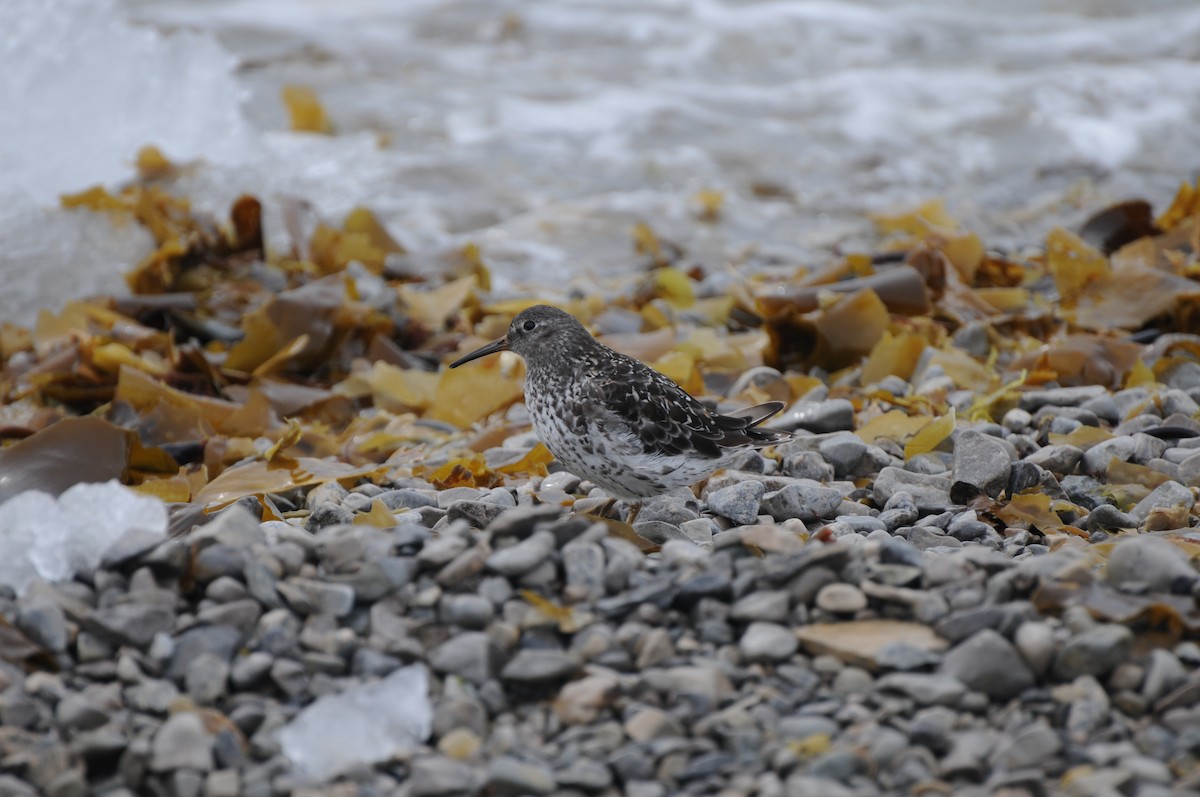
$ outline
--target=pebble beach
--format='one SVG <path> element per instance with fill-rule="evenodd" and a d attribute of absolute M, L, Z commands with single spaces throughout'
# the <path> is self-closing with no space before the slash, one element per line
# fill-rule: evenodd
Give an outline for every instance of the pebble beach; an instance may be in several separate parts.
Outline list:
<path fill-rule="evenodd" d="M 945 1 L 481 3 L 459 0 L 279 4 L 273 1 L 17 0 L 0 7 L 0 122 L 0 322 L 0 797 L 1200 797 L 1200 194 L 1193 86 L 1200 69 L 1194 2 L 1025 3 L 999 10 Z M 764 425 L 793 436 L 632 509 L 558 463 L 532 430 L 515 353 L 448 369 L 538 302 L 566 309 L 607 345 L 648 364 L 721 413 L 777 401 L 785 408 Z"/>
<path fill-rule="evenodd" d="M 304 524 L 260 523 L 255 499 L 243 499 L 179 538 L 123 537 L 92 575 L 3 597 L 0 612 L 50 653 L 58 671 L 0 667 L 1 792 L 12 795 L 269 797 L 273 795 L 814 795 L 1185 795 L 1200 792 L 1200 648 L 1196 642 L 1200 581 L 1188 558 L 1200 541 L 1195 529 L 1159 530 L 1162 516 L 1191 517 L 1200 453 L 1180 429 L 1196 430 L 1196 384 L 1159 391 L 1062 388 L 1028 392 L 1000 423 L 962 424 L 940 448 L 905 462 L 901 450 L 862 442 L 849 401 L 812 396 L 788 409 L 780 423 L 798 430 L 796 439 L 716 475 L 697 493 L 683 489 L 647 502 L 636 523 L 640 546 L 579 511 L 604 500 L 566 471 L 490 489 L 444 489 L 414 479 L 344 488 L 334 484 L 275 497 L 311 511 Z M 1030 528 L 1007 527 L 953 499 L 963 490 L 985 496 L 1035 485 L 1080 507 L 1076 535 L 1047 537 Z M 1105 467 L 1113 453 L 1168 477 L 1126 513 L 1106 499 Z M 403 682 L 386 699 L 342 708 L 316 730 L 300 720 L 308 705 L 397 677 Z M 1114 430 L 1103 451 L 1044 443 L 1050 429 L 1083 425 Z M 396 515 L 391 529 L 352 523 L 377 500 Z M 485 453 L 492 460 L 510 459 L 534 443 L 526 432 Z M 545 500 L 558 493 L 574 497 L 574 513 Z M 894 379 L 879 387 L 900 392 L 911 387 Z M 1111 546 L 1099 572 L 1095 546 Z"/>

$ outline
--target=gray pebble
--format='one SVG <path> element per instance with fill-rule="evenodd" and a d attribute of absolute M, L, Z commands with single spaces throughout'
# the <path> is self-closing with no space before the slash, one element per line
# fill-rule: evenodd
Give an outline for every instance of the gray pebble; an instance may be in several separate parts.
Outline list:
<path fill-rule="evenodd" d="M 189 769 L 206 772 L 213 768 L 213 739 L 207 732 L 199 714 L 192 712 L 180 712 L 169 717 L 154 735 L 149 766 L 154 771 L 160 772 L 181 769 Z"/>
<path fill-rule="evenodd" d="M 532 570 L 543 562 L 556 550 L 555 536 L 547 531 L 538 531 L 519 543 L 499 550 L 487 557 L 486 565 L 489 570 L 511 577 L 520 575 Z"/>
<path fill-rule="evenodd" d="M 957 679 L 970 689 L 977 690 L 999 700 L 1008 700 L 1035 684 L 1034 675 L 1016 650 L 1004 637 L 990 629 L 984 629 L 957 646 L 945 655 L 940 671 L 944 674 Z"/>
<path fill-rule="evenodd" d="M 750 525 L 757 522 L 760 504 L 766 489 L 761 481 L 743 481 L 710 493 L 707 497 L 708 506 L 715 513 L 740 525 Z"/>
<path fill-rule="evenodd" d="M 757 621 L 751 623 L 744 632 L 738 646 L 746 660 L 775 662 L 790 658 L 798 649 L 798 641 L 795 635 L 789 628 L 772 623 Z"/>

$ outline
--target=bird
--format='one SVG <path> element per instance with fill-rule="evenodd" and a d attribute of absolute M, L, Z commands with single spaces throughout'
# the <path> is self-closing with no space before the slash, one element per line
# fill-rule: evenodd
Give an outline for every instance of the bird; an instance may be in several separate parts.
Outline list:
<path fill-rule="evenodd" d="M 676 488 L 692 485 L 728 465 L 742 451 L 770 446 L 793 438 L 791 433 L 759 426 L 784 408 L 784 402 L 771 401 L 724 414 L 712 411 L 663 374 L 637 360 L 603 345 L 571 314 L 550 305 L 534 305 L 514 316 L 505 336 L 472 351 L 450 364 L 451 369 L 500 351 L 513 351 L 526 362 L 525 400 L 537 437 L 568 471 L 601 487 L 611 498 L 603 511 L 607 513 L 618 498 L 631 504 L 626 523 L 633 524 L 644 500 Z"/>

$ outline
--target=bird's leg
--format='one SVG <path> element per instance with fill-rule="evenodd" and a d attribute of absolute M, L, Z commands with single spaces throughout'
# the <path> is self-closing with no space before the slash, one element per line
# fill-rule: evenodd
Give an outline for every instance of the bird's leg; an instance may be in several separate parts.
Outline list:
<path fill-rule="evenodd" d="M 587 511 L 583 514 L 599 518 L 607 518 L 617 501 L 617 498 L 609 498 L 608 501 L 599 507 Z"/>
<path fill-rule="evenodd" d="M 639 501 L 630 505 L 630 512 L 625 522 L 632 527 L 642 507 L 642 502 Z"/>

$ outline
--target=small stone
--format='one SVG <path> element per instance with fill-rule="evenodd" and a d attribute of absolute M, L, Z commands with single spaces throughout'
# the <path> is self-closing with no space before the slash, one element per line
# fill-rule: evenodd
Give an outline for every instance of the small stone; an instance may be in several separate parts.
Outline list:
<path fill-rule="evenodd" d="M 1129 511 L 1130 516 L 1144 521 L 1151 511 L 1155 509 L 1179 507 L 1189 511 L 1195 503 L 1195 499 L 1190 489 L 1175 481 L 1165 481 L 1153 490 Z"/>
<path fill-rule="evenodd" d="M 1053 629 L 1045 622 L 1025 622 L 1019 626 L 1014 636 L 1015 645 L 1029 666 L 1036 675 L 1041 676 L 1046 672 L 1054 656 L 1056 648 Z"/>
<path fill-rule="evenodd" d="M 1133 635 L 1128 627 L 1112 624 L 1102 624 L 1076 635 L 1060 648 L 1054 662 L 1054 672 L 1059 679 L 1070 681 L 1082 675 L 1105 676 L 1116 666 L 1129 658 L 1133 645 Z"/>
<path fill-rule="evenodd" d="M 202 718 L 196 712 L 180 712 L 169 717 L 154 735 L 151 750 L 150 769 L 159 772 L 181 769 L 190 769 L 206 773 L 213 768 L 213 739 L 205 730 Z"/>
<path fill-rule="evenodd" d="M 956 480 L 973 486 L 986 495 L 997 497 L 1006 487 L 1016 453 L 1003 440 L 972 430 L 964 430 L 955 437 L 954 457 L 952 469 Z"/>
<path fill-rule="evenodd" d="M 947 643 L 935 634 L 927 625 L 894 620 L 857 620 L 848 622 L 828 623 L 816 623 L 798 627 L 795 632 L 801 644 L 811 653 L 832 655 L 844 662 L 871 670 L 878 670 L 880 666 L 876 657 L 880 651 L 897 642 L 903 642 L 923 650 L 934 652 L 944 649 Z"/>
<path fill-rule="evenodd" d="M 1187 673 L 1178 657 L 1169 651 L 1161 649 L 1155 649 L 1150 652 L 1144 680 L 1141 686 L 1141 694 L 1148 702 L 1153 702 L 1182 684 L 1187 679 Z"/>
<path fill-rule="evenodd" d="M 170 606 L 157 603 L 121 603 L 94 612 L 91 617 L 97 631 L 119 643 L 128 644 L 143 650 L 153 639 L 155 634 L 172 630 L 175 623 L 175 613 Z"/>
<path fill-rule="evenodd" d="M 1015 734 L 1006 744 L 1002 743 L 993 756 L 993 762 L 1011 770 L 1019 770 L 1040 765 L 1057 754 L 1062 749 L 1062 742 L 1058 734 L 1043 721 L 1038 720 Z"/>
<path fill-rule="evenodd" d="M 739 647 L 746 660 L 775 662 L 790 658 L 797 650 L 798 642 L 794 633 L 783 626 L 765 622 L 753 622 L 748 626 L 739 643 Z"/>
<path fill-rule="evenodd" d="M 519 576 L 532 570 L 543 562 L 554 552 L 556 545 L 554 535 L 547 531 L 537 531 L 526 539 L 512 546 L 499 550 L 487 557 L 486 564 L 488 569 L 508 577 Z"/>
<path fill-rule="evenodd" d="M 412 761 L 407 785 L 409 794 L 413 797 L 452 797 L 458 795 L 475 793 L 481 785 L 481 775 L 478 768 L 443 756 L 422 756 Z"/>
<path fill-rule="evenodd" d="M 919 474 L 896 467 L 886 467 L 880 471 L 873 485 L 873 489 L 876 500 L 879 504 L 885 504 L 896 492 L 906 491 L 918 507 L 939 511 L 952 504 L 950 497 L 951 480 L 941 476 Z"/>
<path fill-rule="evenodd" d="M 1200 576 L 1177 547 L 1166 539 L 1144 534 L 1120 540 L 1113 548 L 1110 554 L 1106 571 L 1109 583 L 1118 588 L 1147 587 L 1157 591 L 1187 592 Z"/>
<path fill-rule="evenodd" d="M 822 587 L 816 596 L 816 605 L 826 611 L 843 614 L 852 614 L 867 607 L 867 599 L 861 590 L 851 584 L 839 583 L 833 583 Z"/>
<path fill-rule="evenodd" d="M 465 521 L 472 527 L 478 529 L 485 529 L 505 512 L 506 507 L 484 500 L 458 500 L 446 507 L 447 511 L 446 517 L 451 521 L 460 520 Z"/>
<path fill-rule="evenodd" d="M 57 604 L 46 601 L 38 601 L 21 606 L 17 619 L 17 624 L 31 639 L 53 652 L 61 652 L 66 649 L 68 641 L 68 631 L 64 612 Z M 156 535 L 161 540 L 162 535 Z"/>
<path fill-rule="evenodd" d="M 539 795 L 552 793 L 556 786 L 556 781 L 549 769 L 543 765 L 525 762 L 511 756 L 500 756 L 490 761 L 487 768 L 486 782 L 489 793 L 501 797 L 516 797 L 532 794 Z"/>
<path fill-rule="evenodd" d="M 944 675 L 921 673 L 890 673 L 880 678 L 876 685 L 878 689 L 888 691 L 897 691 L 910 697 L 922 705 L 942 705 L 955 706 L 966 692 L 966 687 L 958 679 Z"/>
<path fill-rule="evenodd" d="M 659 708 L 643 708 L 634 714 L 624 723 L 624 730 L 627 736 L 637 742 L 644 742 L 663 737 L 678 737 L 684 735 L 684 729 L 679 720 Z"/>
<path fill-rule="evenodd" d="M 749 593 L 732 605 L 729 616 L 734 620 L 743 622 L 760 621 L 779 623 L 784 621 L 788 618 L 790 611 L 790 598 L 788 592 L 780 590 L 763 590 Z"/>
<path fill-rule="evenodd" d="M 740 525 L 751 525 L 757 522 L 761 501 L 766 491 L 765 485 L 760 481 L 743 481 L 710 493 L 707 497 L 707 502 L 711 511 Z"/>
<path fill-rule="evenodd" d="M 518 684 L 541 685 L 565 680 L 579 670 L 579 663 L 574 657 L 564 652 L 550 649 L 521 649 L 504 668 L 500 676 L 506 681 Z"/>
<path fill-rule="evenodd" d="M 478 631 L 454 634 L 429 654 L 429 664 L 435 671 L 459 676 L 472 683 L 480 685 L 493 677 L 496 665 L 495 661 L 496 655 L 490 638 L 486 632 Z"/>
<path fill-rule="evenodd" d="M 449 594 L 443 596 L 439 604 L 439 617 L 443 623 L 454 625 L 473 630 L 484 629 L 493 619 L 495 612 L 492 602 L 482 596 L 471 594 Z"/>
<path fill-rule="evenodd" d="M 792 518 L 808 521 L 834 517 L 842 499 L 841 491 L 824 487 L 814 483 L 797 482 L 789 484 L 779 490 L 765 494 L 762 499 L 762 510 L 780 522 Z"/>
<path fill-rule="evenodd" d="M 1035 679 L 1032 672 L 1013 646 L 1000 634 L 990 629 L 985 629 L 961 643 L 946 654 L 940 670 L 943 674 L 956 678 L 970 689 L 977 690 L 999 700 L 1008 700 L 1034 685 Z"/>
<path fill-rule="evenodd" d="M 453 759 L 460 761 L 470 759 L 481 748 L 483 741 L 475 732 L 467 728 L 455 728 L 441 737 L 438 742 L 437 748 L 439 752 Z"/>
<path fill-rule="evenodd" d="M 108 712 L 91 699 L 81 694 L 68 694 L 61 700 L 55 708 L 55 719 L 60 726 L 77 731 L 93 729 L 108 723 L 109 717 Z"/>

